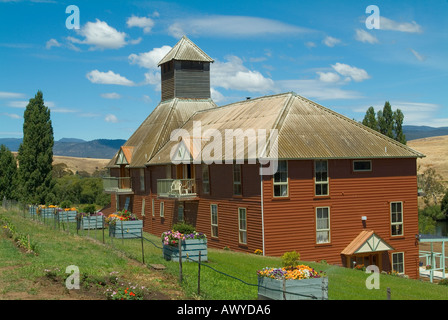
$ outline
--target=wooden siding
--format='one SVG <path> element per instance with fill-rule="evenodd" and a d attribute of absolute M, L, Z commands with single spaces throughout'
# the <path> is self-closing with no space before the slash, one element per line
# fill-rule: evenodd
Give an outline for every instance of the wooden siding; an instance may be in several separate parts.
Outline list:
<path fill-rule="evenodd" d="M 265 254 L 278 256 L 288 251 L 297 250 L 301 255 L 301 259 L 315 261 L 324 260 L 333 264 L 343 264 L 346 260 L 341 255 L 342 250 L 365 228 L 373 230 L 396 250 L 389 252 L 405 252 L 405 273 L 414 278 L 418 276 L 418 247 L 414 237 L 418 232 L 416 159 L 372 159 L 373 172 L 352 173 L 352 160 L 329 160 L 329 196 L 319 197 L 314 195 L 313 161 L 288 161 L 289 197 L 284 199 L 274 199 L 272 195 L 272 179 L 264 176 L 264 188 Z M 316 244 L 316 207 L 330 207 L 330 244 Z M 390 202 L 403 202 L 404 236 L 399 237 L 391 235 L 390 216 Z M 390 267 L 390 261 L 383 260 L 383 265 Z M 368 217 L 363 226 L 362 215 Z"/>
<path fill-rule="evenodd" d="M 174 96 L 178 98 L 195 98 L 197 99 L 210 98 L 210 80 L 209 63 L 204 63 L 204 70 L 199 70 L 181 69 L 181 61 L 174 61 Z"/>

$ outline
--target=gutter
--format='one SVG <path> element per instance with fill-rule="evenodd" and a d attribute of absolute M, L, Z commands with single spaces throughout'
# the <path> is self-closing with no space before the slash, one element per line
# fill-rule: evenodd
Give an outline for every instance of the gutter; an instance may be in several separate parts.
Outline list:
<path fill-rule="evenodd" d="M 263 256 L 265 256 L 265 240 L 264 221 L 264 208 L 263 189 L 263 179 L 262 170 L 262 165 L 260 162 L 260 178 L 261 204 L 261 209 L 262 227 L 262 246 Z"/>

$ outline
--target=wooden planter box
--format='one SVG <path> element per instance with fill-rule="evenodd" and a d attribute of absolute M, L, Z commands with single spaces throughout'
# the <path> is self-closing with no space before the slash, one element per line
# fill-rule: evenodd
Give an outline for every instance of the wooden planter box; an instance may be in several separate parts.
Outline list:
<path fill-rule="evenodd" d="M 59 211 L 58 214 L 59 218 L 59 222 L 65 222 L 72 223 L 77 221 L 76 218 L 77 212 L 75 211 Z"/>
<path fill-rule="evenodd" d="M 182 256 L 182 261 L 198 261 L 199 257 L 199 252 L 201 252 L 201 261 L 208 261 L 207 252 L 207 239 L 188 239 L 183 241 L 181 246 Z M 168 261 L 172 261 L 179 262 L 179 250 L 178 245 L 174 246 L 163 244 L 163 251 L 164 259 Z M 188 254 L 188 259 L 186 258 Z"/>
<path fill-rule="evenodd" d="M 328 278 L 326 277 L 308 279 L 298 280 L 280 280 L 264 277 L 258 277 L 258 299 L 263 300 L 328 300 Z"/>
<path fill-rule="evenodd" d="M 104 227 L 104 223 L 103 223 L 105 219 L 104 216 L 91 216 L 89 217 L 83 217 L 82 220 L 78 220 L 78 229 L 90 230 L 91 229 L 101 229 Z"/>
<path fill-rule="evenodd" d="M 115 225 L 110 225 L 109 228 L 109 235 L 110 237 L 121 238 L 140 238 L 142 234 L 143 222 L 143 220 L 133 220 L 129 221 L 117 221 Z"/>
<path fill-rule="evenodd" d="M 54 208 L 42 208 L 44 209 L 40 209 L 40 214 L 41 218 L 50 219 L 50 218 L 53 219 L 55 218 L 56 209 Z"/>

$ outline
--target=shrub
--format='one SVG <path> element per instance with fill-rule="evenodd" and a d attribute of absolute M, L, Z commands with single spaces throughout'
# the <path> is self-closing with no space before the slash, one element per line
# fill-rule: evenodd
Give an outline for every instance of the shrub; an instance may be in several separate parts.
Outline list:
<path fill-rule="evenodd" d="M 173 225 L 172 230 L 177 231 L 178 231 L 182 234 L 190 234 L 195 232 L 195 227 L 191 225 L 184 223 L 177 223 Z"/>
<path fill-rule="evenodd" d="M 86 213 L 95 213 L 96 210 L 95 205 L 91 204 L 87 204 L 89 205 L 85 205 L 83 208 L 83 211 Z"/>
<path fill-rule="evenodd" d="M 287 252 L 282 255 L 282 263 L 284 267 L 294 266 L 297 265 L 300 259 L 300 254 L 295 251 L 290 251 L 292 252 Z"/>
<path fill-rule="evenodd" d="M 448 286 L 448 278 L 445 278 L 441 280 L 440 281 L 438 284 L 439 285 L 443 285 Z"/>

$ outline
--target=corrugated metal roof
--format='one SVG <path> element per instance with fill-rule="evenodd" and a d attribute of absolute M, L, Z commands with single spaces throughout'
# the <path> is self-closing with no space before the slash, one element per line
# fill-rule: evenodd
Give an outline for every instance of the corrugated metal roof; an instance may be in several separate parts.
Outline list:
<path fill-rule="evenodd" d="M 169 139 L 172 131 L 182 126 L 195 112 L 206 109 L 217 108 L 217 105 L 210 99 L 184 99 L 177 98 L 161 102 L 145 120 L 126 142 L 123 147 L 133 147 L 132 158 L 129 167 L 144 167 L 147 162 Z M 116 155 L 109 163 L 107 167 L 114 167 Z"/>
<path fill-rule="evenodd" d="M 201 138 L 206 138 L 205 134 L 208 129 L 219 130 L 222 140 L 222 161 L 226 160 L 226 150 L 233 151 L 231 160 L 252 158 L 246 142 L 244 150 L 236 154 L 236 144 L 229 140 L 225 146 L 225 131 L 229 129 L 254 130 L 265 129 L 268 134 L 271 129 L 278 129 L 278 140 L 277 159 L 320 159 L 392 158 L 423 157 L 424 155 L 357 122 L 298 95 L 294 93 L 286 93 L 242 101 L 218 108 L 196 113 L 183 127 L 192 137 L 194 121 L 200 121 L 202 132 Z M 170 154 L 171 149 L 177 145 L 178 141 L 168 141 L 147 164 L 152 165 L 166 163 L 171 163 Z M 207 147 L 212 140 L 202 140 L 201 146 L 203 150 L 209 151 Z M 262 154 L 256 153 L 261 158 L 271 158 L 269 148 Z M 202 154 L 204 160 L 208 153 Z"/>
<path fill-rule="evenodd" d="M 202 61 L 205 62 L 213 62 L 214 60 L 212 59 L 195 44 L 189 39 L 184 35 L 179 41 L 165 56 L 158 64 L 158 66 L 169 61 L 174 60 Z"/>

